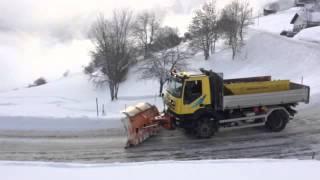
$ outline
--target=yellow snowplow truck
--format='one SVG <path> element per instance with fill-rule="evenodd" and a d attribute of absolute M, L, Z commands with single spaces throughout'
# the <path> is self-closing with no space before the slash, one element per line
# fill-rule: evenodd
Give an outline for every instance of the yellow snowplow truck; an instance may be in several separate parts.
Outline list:
<path fill-rule="evenodd" d="M 123 119 L 128 133 L 128 140 L 127 147 L 139 144 L 150 136 L 155 134 L 160 130 L 160 126 L 164 127 L 168 129 L 182 128 L 200 138 L 209 138 L 221 129 L 235 129 L 260 126 L 265 126 L 271 131 L 277 132 L 283 130 L 290 119 L 292 119 L 296 112 L 293 108 L 300 102 L 309 103 L 310 93 L 310 88 L 304 85 L 291 82 L 288 80 L 271 80 L 271 76 L 266 76 L 232 79 L 223 79 L 223 74 L 219 74 L 212 71 L 200 69 L 201 74 L 194 75 L 190 75 L 186 73 L 173 73 L 163 98 L 166 106 L 162 114 L 153 106 L 147 103 L 141 103 L 136 106 L 130 107 L 124 111 L 127 118 Z"/>

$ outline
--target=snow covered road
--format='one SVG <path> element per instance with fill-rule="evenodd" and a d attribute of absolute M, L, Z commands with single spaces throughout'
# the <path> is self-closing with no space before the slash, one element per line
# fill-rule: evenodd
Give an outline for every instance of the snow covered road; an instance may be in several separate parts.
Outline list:
<path fill-rule="evenodd" d="M 151 138 L 142 145 L 134 148 L 124 149 L 125 139 L 124 132 L 117 129 L 72 132 L 10 131 L 1 131 L 0 136 L 0 160 L 29 161 L 44 161 L 94 163 L 121 162 L 151 161 L 158 160 L 187 160 L 237 158 L 286 158 L 311 159 L 314 152 L 315 158 L 320 159 L 320 120 L 310 117 L 318 117 L 315 111 L 314 116 L 300 115 L 290 122 L 285 130 L 279 133 L 271 133 L 266 131 L 263 127 L 232 131 L 219 132 L 216 136 L 211 139 L 200 140 L 186 135 L 183 131 L 169 131 L 163 130 L 158 136 Z"/>

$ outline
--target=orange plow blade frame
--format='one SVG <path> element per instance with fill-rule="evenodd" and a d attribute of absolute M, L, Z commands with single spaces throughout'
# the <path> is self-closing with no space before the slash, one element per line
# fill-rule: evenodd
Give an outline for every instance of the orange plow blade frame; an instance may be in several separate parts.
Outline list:
<path fill-rule="evenodd" d="M 159 122 L 155 121 L 155 118 L 159 116 L 160 115 L 158 110 L 155 106 L 151 105 L 148 103 L 140 103 L 136 105 L 126 108 L 123 112 L 126 116 L 126 118 L 122 119 L 123 124 L 124 124 L 127 135 L 127 142 L 125 147 L 127 148 L 133 146 L 135 146 L 141 143 L 147 139 L 147 138 L 156 134 L 159 132 L 160 128 Z"/>

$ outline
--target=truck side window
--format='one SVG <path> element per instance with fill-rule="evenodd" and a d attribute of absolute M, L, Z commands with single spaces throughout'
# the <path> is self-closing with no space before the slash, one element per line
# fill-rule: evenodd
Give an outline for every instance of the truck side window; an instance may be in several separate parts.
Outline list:
<path fill-rule="evenodd" d="M 184 104 L 189 104 L 196 100 L 197 99 L 202 95 L 202 82 L 199 80 L 195 80 L 197 81 L 187 81 L 185 86 L 184 93 Z"/>

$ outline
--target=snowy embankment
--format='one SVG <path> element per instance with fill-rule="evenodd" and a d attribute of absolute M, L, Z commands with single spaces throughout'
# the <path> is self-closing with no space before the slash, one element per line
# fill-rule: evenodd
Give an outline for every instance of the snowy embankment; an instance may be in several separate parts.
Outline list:
<path fill-rule="evenodd" d="M 158 180 L 169 179 L 180 179 L 189 180 L 200 179 L 251 180 L 262 180 L 281 179 L 300 180 L 302 179 L 315 180 L 320 178 L 318 171 L 320 167 L 320 162 L 314 161 L 282 160 L 244 160 L 225 160 L 203 161 L 196 161 L 174 162 L 176 161 L 162 162 L 136 163 L 99 165 L 95 164 L 90 165 L 78 164 L 44 163 L 0 162 L 0 167 L 1 171 L 0 178 L 7 180 L 41 180 L 46 179 L 51 180 L 62 180 L 66 179 L 70 180 L 93 179 L 97 180 L 104 179 L 137 179 L 141 180 L 148 179 Z"/>

